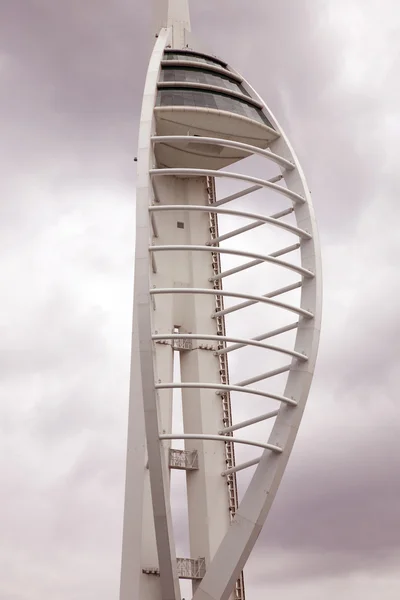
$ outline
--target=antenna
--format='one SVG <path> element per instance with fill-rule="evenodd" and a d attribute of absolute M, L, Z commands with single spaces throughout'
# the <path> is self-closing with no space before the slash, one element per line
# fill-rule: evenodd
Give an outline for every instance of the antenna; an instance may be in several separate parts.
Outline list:
<path fill-rule="evenodd" d="M 172 27 L 172 46 L 176 48 L 183 48 L 186 44 L 186 33 L 191 31 L 190 17 L 188 0 L 153 0 L 152 4 L 153 12 L 153 33 L 157 35 L 162 27 Z"/>

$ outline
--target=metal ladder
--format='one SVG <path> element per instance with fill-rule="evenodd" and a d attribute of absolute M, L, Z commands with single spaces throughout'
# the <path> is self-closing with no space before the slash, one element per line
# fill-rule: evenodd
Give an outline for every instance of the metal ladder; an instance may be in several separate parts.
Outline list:
<path fill-rule="evenodd" d="M 233 521 L 238 507 L 238 501 L 236 473 L 231 473 L 226 476 L 228 489 L 230 520 Z M 220 394 L 222 403 L 223 413 L 223 428 L 232 426 L 232 415 L 230 393 L 226 392 Z M 227 356 L 225 353 L 218 354 L 220 371 L 221 383 L 229 385 L 229 376 Z M 232 469 L 235 465 L 235 455 L 234 444 L 231 442 L 225 442 L 225 457 L 227 469 Z M 215 178 L 211 177 L 207 177 L 207 185 L 208 203 L 211 205 L 216 202 Z M 235 589 L 235 600 L 245 600 L 244 581 L 243 571 L 236 582 Z M 209 213 L 210 223 L 210 231 L 211 241 L 219 237 L 217 215 L 214 213 Z M 219 253 L 211 253 L 212 259 L 212 266 L 214 275 L 221 273 L 221 262 Z M 226 336 L 225 322 L 224 315 L 216 317 L 217 331 L 217 335 Z M 216 295 L 216 312 L 224 310 L 224 301 L 222 295 Z M 222 290 L 222 280 L 217 278 L 214 282 L 214 289 L 218 290 Z M 221 349 L 226 346 L 226 342 L 220 341 L 217 348 Z"/>

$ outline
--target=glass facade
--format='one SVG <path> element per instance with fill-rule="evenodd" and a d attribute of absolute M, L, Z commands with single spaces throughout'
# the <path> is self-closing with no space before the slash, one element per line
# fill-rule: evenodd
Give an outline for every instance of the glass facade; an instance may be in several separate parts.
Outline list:
<path fill-rule="evenodd" d="M 185 52 L 165 52 L 163 59 L 166 60 L 183 60 L 200 62 L 201 63 L 215 65 L 221 67 L 225 67 L 225 65 L 221 62 L 216 59 L 208 58 Z"/>
<path fill-rule="evenodd" d="M 183 88 L 177 88 L 165 88 L 159 89 L 157 99 L 157 106 L 185 106 L 207 108 L 215 109 L 229 112 L 244 116 L 272 127 L 272 126 L 261 110 L 245 101 L 229 95 L 229 91 L 227 94 L 213 92 L 206 90 L 202 90 Z"/>
<path fill-rule="evenodd" d="M 189 82 L 207 84 L 223 88 L 244 94 L 246 94 L 245 90 L 235 81 L 223 75 L 210 71 L 192 68 L 185 68 L 165 67 L 161 73 L 161 81 L 166 82 Z"/>

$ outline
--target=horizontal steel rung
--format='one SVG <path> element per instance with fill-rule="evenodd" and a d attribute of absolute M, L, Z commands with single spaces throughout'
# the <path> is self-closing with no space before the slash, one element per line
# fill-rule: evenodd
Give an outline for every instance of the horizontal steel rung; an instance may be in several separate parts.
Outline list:
<path fill-rule="evenodd" d="M 182 382 L 176 383 L 170 382 L 172 383 L 159 383 L 155 384 L 155 389 L 161 390 L 164 389 L 197 389 L 201 390 L 208 389 L 223 392 L 232 392 L 232 391 L 254 395 L 255 395 L 276 400 L 292 406 L 297 406 L 297 401 L 291 398 L 251 388 L 239 386 L 213 383 L 193 382 Z"/>
<path fill-rule="evenodd" d="M 305 355 L 295 351 L 263 343 L 255 339 L 238 338 L 229 336 L 205 334 L 200 334 L 197 333 L 193 334 L 156 334 L 152 335 L 152 341 L 174 339 L 182 339 L 183 336 L 190 339 L 207 340 L 221 342 L 230 342 L 243 345 L 239 347 L 252 346 L 274 351 L 288 355 L 303 361 L 307 361 L 308 357 Z M 217 354 L 225 353 L 230 347 L 216 350 Z"/>
<path fill-rule="evenodd" d="M 257 383 L 264 380 L 284 373 L 289 371 L 292 365 L 286 365 L 280 368 L 269 371 L 247 379 L 237 383 L 235 385 L 241 386 L 245 386 L 250 385 L 253 383 Z"/>
<path fill-rule="evenodd" d="M 217 237 L 213 237 L 212 241 L 206 242 L 206 245 L 215 245 L 221 242 L 256 228 L 265 224 L 265 221 L 261 220 L 254 221 L 255 222 L 232 231 Z M 279 213 L 274 214 L 269 217 L 272 219 L 278 219 L 293 212 L 294 208 L 290 208 L 286 210 Z"/>
<path fill-rule="evenodd" d="M 213 206 L 220 206 L 236 199 L 243 197 L 261 189 L 263 189 L 263 185 L 257 185 L 246 188 L 241 191 L 228 196 L 219 200 L 216 200 Z M 276 183 L 284 178 L 282 175 L 278 175 L 267 180 L 270 183 Z"/>
<path fill-rule="evenodd" d="M 226 477 L 226 476 L 240 471 L 253 466 L 259 463 L 261 458 L 257 458 L 250 461 L 245 462 L 233 467 L 226 470 L 221 475 Z"/>
<path fill-rule="evenodd" d="M 253 299 L 216 312 L 215 315 L 217 317 L 222 316 L 253 305 L 258 303 L 258 300 Z M 299 282 L 280 288 L 260 297 L 265 298 L 271 299 L 275 297 L 294 290 L 299 288 L 303 284 Z"/>
<path fill-rule="evenodd" d="M 155 288 L 150 290 L 151 296 L 163 294 L 192 294 L 217 295 L 254 300 L 254 301 L 274 306 L 302 316 L 309 319 L 313 318 L 313 314 L 307 310 L 281 302 L 265 296 L 253 296 L 246 294 L 236 292 L 232 292 L 224 290 L 212 290 L 205 288 Z M 220 311 L 219 313 L 215 313 L 212 317 L 219 317 L 224 311 Z"/>
<path fill-rule="evenodd" d="M 162 168 L 158 169 L 150 169 L 149 172 L 150 176 L 154 177 L 163 176 L 173 176 L 178 175 L 185 176 L 200 176 L 219 177 L 244 181 L 265 187 L 270 188 L 292 200 L 294 202 L 302 204 L 306 202 L 303 196 L 293 191 L 266 180 L 250 176 L 232 172 L 223 171 L 208 169 L 184 168 Z"/>
<path fill-rule="evenodd" d="M 313 278 L 314 274 L 309 270 L 271 256 L 242 251 L 218 247 L 214 247 L 195 245 L 188 245 L 173 245 L 149 246 L 149 252 L 156 252 L 179 251 L 202 252 L 208 252 L 238 256 L 257 259 L 288 269 L 308 278 Z"/>
<path fill-rule="evenodd" d="M 251 154 L 258 154 L 272 161 L 289 170 L 295 169 L 294 163 L 268 150 L 265 150 L 251 145 L 236 141 L 210 137 L 203 137 L 199 140 L 199 136 L 153 136 L 151 139 L 153 143 L 178 142 L 176 141 L 189 142 L 194 142 L 203 144 L 220 145 L 224 147 L 235 148 L 240 149 Z"/>
<path fill-rule="evenodd" d="M 247 188 L 239 192 L 230 195 L 213 203 L 212 207 L 219 206 L 220 206 L 236 199 L 243 197 L 261 189 L 263 189 L 263 186 L 259 185 L 255 185 Z"/>
<path fill-rule="evenodd" d="M 278 446 L 272 444 L 257 442 L 252 441 L 254 440 L 242 439 L 237 438 L 230 436 L 213 435 L 201 434 L 187 434 L 174 433 L 170 434 L 160 434 L 159 437 L 160 440 L 183 440 L 188 439 L 192 440 L 217 441 L 227 442 L 248 445 L 265 449 L 270 450 L 276 453 L 282 453 L 283 449 Z"/>
<path fill-rule="evenodd" d="M 231 275 L 236 274 L 240 272 L 261 264 L 265 261 L 260 259 L 258 260 L 254 260 L 249 262 L 219 273 L 209 278 L 211 282 L 220 280 Z M 270 254 L 269 256 L 272 258 L 276 258 L 283 255 L 291 252 L 299 248 L 301 244 L 296 244 Z"/>
<path fill-rule="evenodd" d="M 257 417 L 241 422 L 226 428 L 221 429 L 218 433 L 221 435 L 229 433 L 263 421 L 273 418 L 277 416 L 279 411 L 275 410 L 261 415 Z"/>
<path fill-rule="evenodd" d="M 298 326 L 298 322 L 291 324 L 266 333 L 261 335 L 251 338 L 256 341 L 260 341 L 271 338 L 286 332 L 296 329 Z M 217 351 L 219 353 L 226 353 L 243 347 L 247 344 L 238 344 L 240 343 L 229 346 L 225 349 Z"/>
<path fill-rule="evenodd" d="M 242 217 L 262 221 L 286 230 L 294 234 L 303 239 L 309 240 L 312 236 L 307 231 L 285 222 L 278 219 L 284 214 L 290 214 L 286 211 L 281 211 L 278 215 L 280 216 L 266 216 L 258 213 L 254 213 L 246 211 L 215 207 L 215 204 L 206 206 L 200 205 L 173 205 L 153 205 L 149 207 L 150 213 L 157 212 L 182 211 L 189 212 L 203 212 Z M 286 209 L 291 211 L 294 209 Z"/>
<path fill-rule="evenodd" d="M 300 243 L 296 243 L 296 244 L 291 245 L 271 253 L 270 256 L 276 258 L 283 255 L 290 253 L 299 249 L 301 245 Z"/>

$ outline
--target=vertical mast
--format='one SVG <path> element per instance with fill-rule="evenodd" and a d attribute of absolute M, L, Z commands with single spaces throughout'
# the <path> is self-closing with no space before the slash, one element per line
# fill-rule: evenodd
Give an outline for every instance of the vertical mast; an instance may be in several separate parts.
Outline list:
<path fill-rule="evenodd" d="M 191 31 L 189 8 L 188 0 L 153 0 L 153 29 L 157 34 L 162 27 L 172 27 L 172 46 L 176 48 L 183 48 L 186 44 L 186 33 Z"/>

